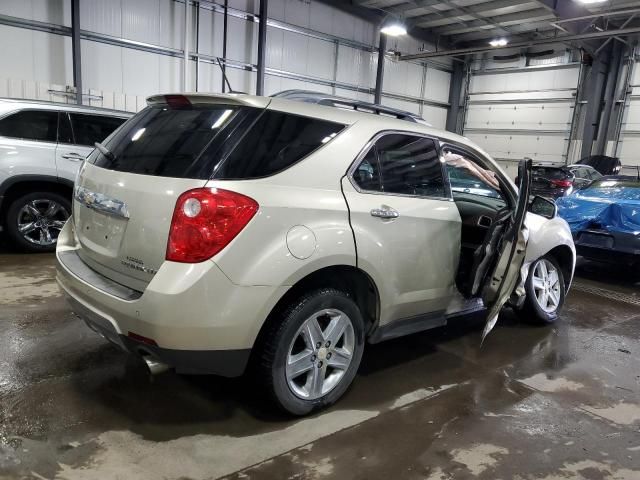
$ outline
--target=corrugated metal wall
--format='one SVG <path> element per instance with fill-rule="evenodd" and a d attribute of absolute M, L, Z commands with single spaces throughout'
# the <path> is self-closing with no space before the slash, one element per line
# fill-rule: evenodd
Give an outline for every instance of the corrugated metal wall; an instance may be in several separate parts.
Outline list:
<path fill-rule="evenodd" d="M 510 64 L 488 60 L 476 62 L 472 68 L 464 130 L 465 135 L 480 145 L 503 165 L 512 176 L 516 174 L 518 161 L 527 156 L 539 162 L 565 162 L 569 157 L 569 145 L 575 102 L 575 97 L 579 79 L 579 65 L 566 63 L 566 55 L 552 58 L 533 61 L 526 65 L 521 57 Z"/>
<path fill-rule="evenodd" d="M 143 98 L 151 94 L 184 90 L 218 92 L 222 91 L 222 75 L 215 58 L 223 56 L 223 2 L 200 2 L 199 8 L 191 7 L 189 85 L 183 86 L 184 2 L 174 0 L 81 0 L 81 49 L 84 93 L 94 95 L 84 99 L 92 104 L 136 110 L 144 105 Z M 265 93 L 269 94 L 288 89 L 303 88 L 371 101 L 377 65 L 377 26 L 317 1 L 305 0 L 270 0 L 267 36 Z M 59 101 L 71 97 L 48 91 L 65 89 L 73 84 L 70 37 L 31 29 L 0 25 L 0 41 L 6 48 L 0 49 L 0 62 L 3 66 L 0 82 L 0 96 L 27 96 L 36 92 Z M 426 120 L 438 127 L 445 127 L 450 77 L 448 64 L 430 65 L 397 61 L 391 54 L 385 61 L 384 104 L 423 114 Z M 234 90 L 255 93 L 256 77 L 258 23 L 254 19 L 258 12 L 259 0 L 229 0 L 227 55 L 227 75 Z M 0 4 L 0 15 L 70 27 L 70 0 L 2 0 Z M 413 54 L 424 47 L 423 42 L 407 37 L 389 43 L 389 48 Z"/>

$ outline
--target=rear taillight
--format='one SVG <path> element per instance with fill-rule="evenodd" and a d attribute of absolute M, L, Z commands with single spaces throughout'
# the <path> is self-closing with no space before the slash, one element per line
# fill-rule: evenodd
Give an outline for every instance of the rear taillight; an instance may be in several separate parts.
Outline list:
<path fill-rule="evenodd" d="M 228 245 L 248 223 L 256 213 L 259 206 L 256 201 L 244 195 L 226 190 L 211 188 L 198 188 L 184 193 L 178 198 L 174 212 L 170 229 L 166 255 L 166 259 L 171 261 L 189 263 L 201 262 L 214 256 Z"/>
<path fill-rule="evenodd" d="M 550 180 L 550 182 L 553 186 L 561 188 L 567 188 L 572 186 L 572 182 L 569 180 Z"/>

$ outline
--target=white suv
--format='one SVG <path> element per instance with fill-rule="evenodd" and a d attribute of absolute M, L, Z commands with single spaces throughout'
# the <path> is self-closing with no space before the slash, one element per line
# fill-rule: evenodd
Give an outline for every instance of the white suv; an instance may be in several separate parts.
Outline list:
<path fill-rule="evenodd" d="M 104 140 L 132 114 L 98 108 L 55 103 L 8 99 L 0 99 L 0 229 L 6 230 L 10 239 L 20 249 L 33 252 L 53 251 L 58 234 L 70 214 L 73 182 L 81 163 L 94 148 L 94 142 Z"/>
<path fill-rule="evenodd" d="M 318 96 L 318 102 L 249 96 L 189 94 L 149 97 L 148 107 L 126 123 L 93 152 L 80 170 L 75 190 L 72 217 L 61 232 L 57 249 L 58 281 L 75 311 L 91 328 L 125 350 L 144 358 L 153 370 L 169 365 L 181 373 L 238 376 L 250 365 L 275 403 L 298 416 L 337 401 L 353 380 L 366 344 L 445 325 L 450 317 L 487 309 L 487 334 L 507 300 L 529 319 L 552 323 L 557 317 L 573 275 L 575 251 L 568 224 L 556 216 L 554 203 L 537 197 L 528 207 L 530 160 L 520 171 L 522 195 L 491 158 L 464 137 L 427 127 L 409 115 L 375 106 Z M 448 169 L 462 168 L 483 184 L 472 191 L 450 183 Z"/>

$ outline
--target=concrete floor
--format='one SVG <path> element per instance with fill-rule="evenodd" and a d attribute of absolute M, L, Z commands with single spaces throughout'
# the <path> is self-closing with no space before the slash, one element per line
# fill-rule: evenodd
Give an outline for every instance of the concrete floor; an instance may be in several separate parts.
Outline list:
<path fill-rule="evenodd" d="M 178 376 L 170 372 L 149 380 L 142 365 L 103 341 L 71 315 L 55 284 L 52 256 L 0 253 L 0 478 L 121 479 L 207 479 L 227 476 L 234 479 L 529 479 L 640 479 L 640 284 L 614 270 L 587 264 L 579 269 L 580 278 L 569 295 L 561 321 L 551 327 L 533 327 L 520 323 L 508 310 L 480 349 L 480 323 L 469 321 L 368 348 L 354 386 L 335 408 L 303 420 L 283 418 L 264 405 L 258 391 L 246 380 Z"/>

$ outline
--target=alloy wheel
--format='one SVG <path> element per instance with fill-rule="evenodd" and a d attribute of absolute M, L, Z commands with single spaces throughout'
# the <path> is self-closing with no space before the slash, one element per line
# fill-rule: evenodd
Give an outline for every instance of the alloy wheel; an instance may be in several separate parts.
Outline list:
<path fill-rule="evenodd" d="M 25 240 L 33 244 L 41 246 L 49 246 L 55 244 L 58 236 L 70 214 L 66 208 L 55 201 L 50 199 L 36 199 L 30 201 L 19 210 L 17 218 L 18 230 Z"/>
<path fill-rule="evenodd" d="M 289 347 L 286 362 L 285 374 L 288 386 L 296 396 L 305 400 L 314 400 L 327 394 L 339 384 L 349 367 L 353 358 L 356 341 L 352 320 L 343 312 L 336 309 L 323 309 L 305 320 L 295 335 Z"/>
<path fill-rule="evenodd" d="M 551 313 L 555 312 L 560 304 L 562 284 L 561 286 L 557 269 L 551 262 L 546 259 L 539 259 L 534 266 L 532 276 L 532 284 L 534 289 L 536 300 L 541 309 L 547 313 Z"/>

